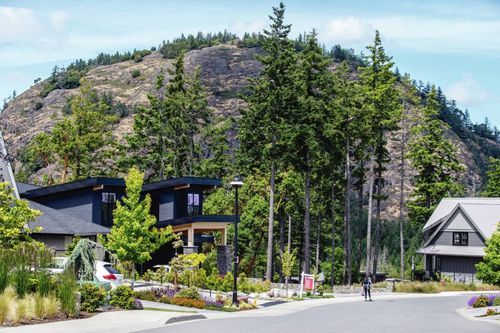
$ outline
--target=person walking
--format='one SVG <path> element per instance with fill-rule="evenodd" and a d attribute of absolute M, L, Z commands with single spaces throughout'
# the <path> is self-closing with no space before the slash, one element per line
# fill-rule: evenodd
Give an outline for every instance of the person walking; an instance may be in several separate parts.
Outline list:
<path fill-rule="evenodd" d="M 372 283 L 371 278 L 370 276 L 366 276 L 362 283 L 364 292 L 365 301 L 367 301 L 367 297 L 368 297 L 370 302 L 372 301 L 371 296 L 371 287 Z"/>

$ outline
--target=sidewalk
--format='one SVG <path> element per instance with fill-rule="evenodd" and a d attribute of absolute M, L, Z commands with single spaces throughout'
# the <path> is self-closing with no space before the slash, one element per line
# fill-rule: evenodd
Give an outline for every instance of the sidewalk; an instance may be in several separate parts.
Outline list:
<path fill-rule="evenodd" d="M 5 328 L 0 328 L 0 332 L 4 333 L 14 333 L 18 332 L 27 333 L 86 333 L 97 332 L 116 333 L 131 332 L 160 327 L 164 325 L 170 319 L 176 317 L 194 315 L 191 313 L 167 312 L 160 311 L 138 310 L 132 311 L 116 311 L 100 313 L 90 318 L 69 320 L 49 323 Z"/>

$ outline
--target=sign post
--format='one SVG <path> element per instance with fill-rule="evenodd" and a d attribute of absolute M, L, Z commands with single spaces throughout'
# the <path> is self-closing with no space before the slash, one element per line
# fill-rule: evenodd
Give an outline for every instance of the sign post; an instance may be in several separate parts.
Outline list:
<path fill-rule="evenodd" d="M 314 290 L 314 283 L 315 283 L 314 279 L 314 275 L 310 274 L 305 274 L 303 271 L 301 274 L 300 288 L 300 292 L 299 297 L 303 297 L 302 296 L 304 289 L 309 290 Z"/>

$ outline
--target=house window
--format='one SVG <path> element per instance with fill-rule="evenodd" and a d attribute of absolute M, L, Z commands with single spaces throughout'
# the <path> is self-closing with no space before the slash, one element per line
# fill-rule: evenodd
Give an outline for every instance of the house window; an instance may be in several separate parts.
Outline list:
<path fill-rule="evenodd" d="M 116 207 L 116 195 L 117 194 L 113 193 L 104 192 L 103 194 L 102 192 L 101 209 L 101 223 L 103 226 L 110 227 L 112 226 L 113 218 L 113 212 Z"/>
<path fill-rule="evenodd" d="M 468 233 L 466 232 L 454 232 L 453 235 L 453 245 L 463 246 L 467 246 L 468 244 Z"/>
<path fill-rule="evenodd" d="M 197 193 L 188 193 L 187 196 L 187 212 L 188 216 L 196 216 L 200 214 L 200 195 Z"/>

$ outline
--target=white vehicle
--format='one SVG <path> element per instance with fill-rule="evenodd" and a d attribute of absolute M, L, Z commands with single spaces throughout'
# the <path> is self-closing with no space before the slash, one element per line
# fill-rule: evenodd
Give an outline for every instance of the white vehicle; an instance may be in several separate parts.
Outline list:
<path fill-rule="evenodd" d="M 121 274 L 113 267 L 111 263 L 102 261 L 97 261 L 96 259 L 95 264 L 94 275 L 94 279 L 98 281 L 110 282 L 113 288 L 114 287 L 121 285 L 123 281 L 123 274 Z M 53 274 L 58 274 L 62 273 L 69 258 L 65 257 L 55 257 L 52 266 L 48 270 Z"/>
<path fill-rule="evenodd" d="M 95 268 L 94 275 L 96 280 L 101 281 L 110 282 L 113 287 L 120 286 L 123 282 L 123 278 L 124 278 L 123 274 L 120 274 L 119 271 L 114 268 L 111 263 L 107 262 L 99 261 L 95 261 Z"/>
<path fill-rule="evenodd" d="M 66 263 L 68 259 L 67 257 L 55 257 L 51 266 L 52 267 L 47 268 L 47 270 L 53 274 L 58 274 L 62 273 L 65 267 Z"/>
<path fill-rule="evenodd" d="M 158 265 L 154 265 L 153 267 L 156 271 L 160 271 L 158 270 L 162 269 L 167 273 L 168 273 L 172 270 L 171 269 L 169 265 L 164 265 L 160 264 Z"/>

